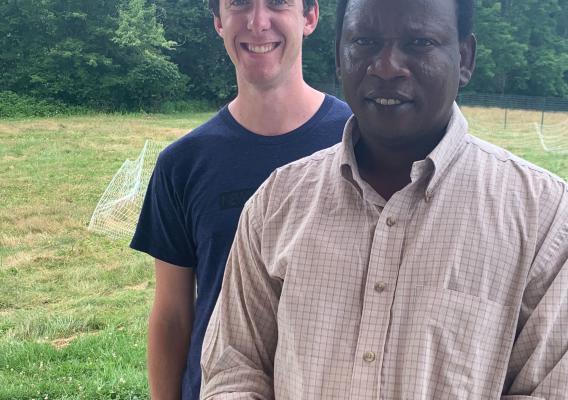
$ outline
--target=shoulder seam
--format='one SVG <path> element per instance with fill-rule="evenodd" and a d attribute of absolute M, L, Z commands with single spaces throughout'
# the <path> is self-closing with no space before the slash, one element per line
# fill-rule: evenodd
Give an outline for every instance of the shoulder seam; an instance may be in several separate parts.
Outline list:
<path fill-rule="evenodd" d="M 275 172 L 282 171 L 286 169 L 302 166 L 308 164 L 321 162 L 328 157 L 336 153 L 338 148 L 341 142 L 329 147 L 321 150 L 311 155 L 292 162 L 282 166 L 276 169 Z"/>

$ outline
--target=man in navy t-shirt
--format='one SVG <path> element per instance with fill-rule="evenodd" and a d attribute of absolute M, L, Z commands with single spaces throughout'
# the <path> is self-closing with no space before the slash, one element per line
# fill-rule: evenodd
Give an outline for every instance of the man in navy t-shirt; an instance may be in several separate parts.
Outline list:
<path fill-rule="evenodd" d="M 131 247 L 149 254 L 155 258 L 156 280 L 155 298 L 149 322 L 148 365 L 152 399 L 198 399 L 201 378 L 200 359 L 203 337 L 219 292 L 226 262 L 241 210 L 246 201 L 275 168 L 340 142 L 343 127 L 351 112 L 346 104 L 307 85 L 303 79 L 301 57 L 302 39 L 314 31 L 318 18 L 318 5 L 316 0 L 210 0 L 209 5 L 214 15 L 214 24 L 236 69 L 238 96 L 206 123 L 172 144 L 161 153 L 151 181 Z"/>

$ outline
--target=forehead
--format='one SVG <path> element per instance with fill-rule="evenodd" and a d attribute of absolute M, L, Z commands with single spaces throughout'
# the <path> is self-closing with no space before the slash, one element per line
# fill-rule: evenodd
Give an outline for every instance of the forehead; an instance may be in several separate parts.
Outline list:
<path fill-rule="evenodd" d="M 266 5 L 274 3 L 274 0 L 239 0 L 240 5 L 246 4 L 250 5 L 255 4 L 266 4 Z M 234 4 L 235 0 L 219 0 L 220 9 L 228 9 L 235 5 Z M 287 6 L 294 7 L 298 4 L 303 8 L 303 0 L 288 0 L 284 2 Z"/>
<path fill-rule="evenodd" d="M 368 29 L 372 28 L 390 34 L 408 30 L 434 30 L 453 31 L 457 32 L 457 9 L 456 0 L 348 0 L 343 23 L 343 30 L 358 30 L 362 28 Z"/>

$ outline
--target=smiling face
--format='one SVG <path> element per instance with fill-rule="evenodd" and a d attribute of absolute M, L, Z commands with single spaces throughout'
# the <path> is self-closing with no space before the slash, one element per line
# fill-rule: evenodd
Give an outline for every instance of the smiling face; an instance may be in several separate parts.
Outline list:
<path fill-rule="evenodd" d="M 318 5 L 304 13 L 303 0 L 220 0 L 220 17 L 214 17 L 215 28 L 224 41 L 225 47 L 236 69 L 239 86 L 246 83 L 261 87 L 272 87 L 282 84 L 288 79 L 301 79 L 302 74 L 301 53 L 303 37 L 311 34 L 317 25 L 318 13 Z"/>
<path fill-rule="evenodd" d="M 460 42 L 458 38 L 456 0 L 350 0 L 346 8 L 340 42 L 337 48 L 337 60 L 346 100 L 356 116 L 360 132 L 365 141 L 387 147 L 399 148 L 425 142 L 439 140 L 449 121 L 452 106 L 459 86 L 464 86 L 470 79 L 474 64 L 475 40 L 470 34 Z"/>

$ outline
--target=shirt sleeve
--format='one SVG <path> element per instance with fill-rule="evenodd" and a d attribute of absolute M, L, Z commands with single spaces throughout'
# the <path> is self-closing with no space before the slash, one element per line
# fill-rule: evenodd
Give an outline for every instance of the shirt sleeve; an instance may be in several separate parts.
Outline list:
<path fill-rule="evenodd" d="M 148 254 L 157 259 L 182 267 L 196 267 L 195 247 L 188 224 L 189 219 L 180 194 L 186 183 L 183 177 L 176 174 L 175 168 L 169 161 L 169 157 L 162 152 L 159 157 L 150 180 L 135 233 L 131 242 L 130 247 Z"/>
<path fill-rule="evenodd" d="M 536 258 L 529 275 L 521 306 L 517 335 L 510 358 L 503 400 L 524 399 L 538 399 L 555 400 L 566 399 L 568 392 L 568 206 L 565 200 L 559 208 L 556 219 L 551 228 L 550 234 L 543 244 Z"/>
<path fill-rule="evenodd" d="M 228 260 L 220 295 L 210 321 L 204 341 L 202 356 L 202 377 L 201 398 L 208 400 L 227 400 L 231 399 L 266 400 L 274 398 L 273 379 L 274 359 L 278 336 L 276 315 L 281 288 L 281 281 L 269 276 L 262 259 L 260 248 L 260 229 L 254 217 L 255 201 L 255 196 L 246 204 L 242 213 Z"/>

